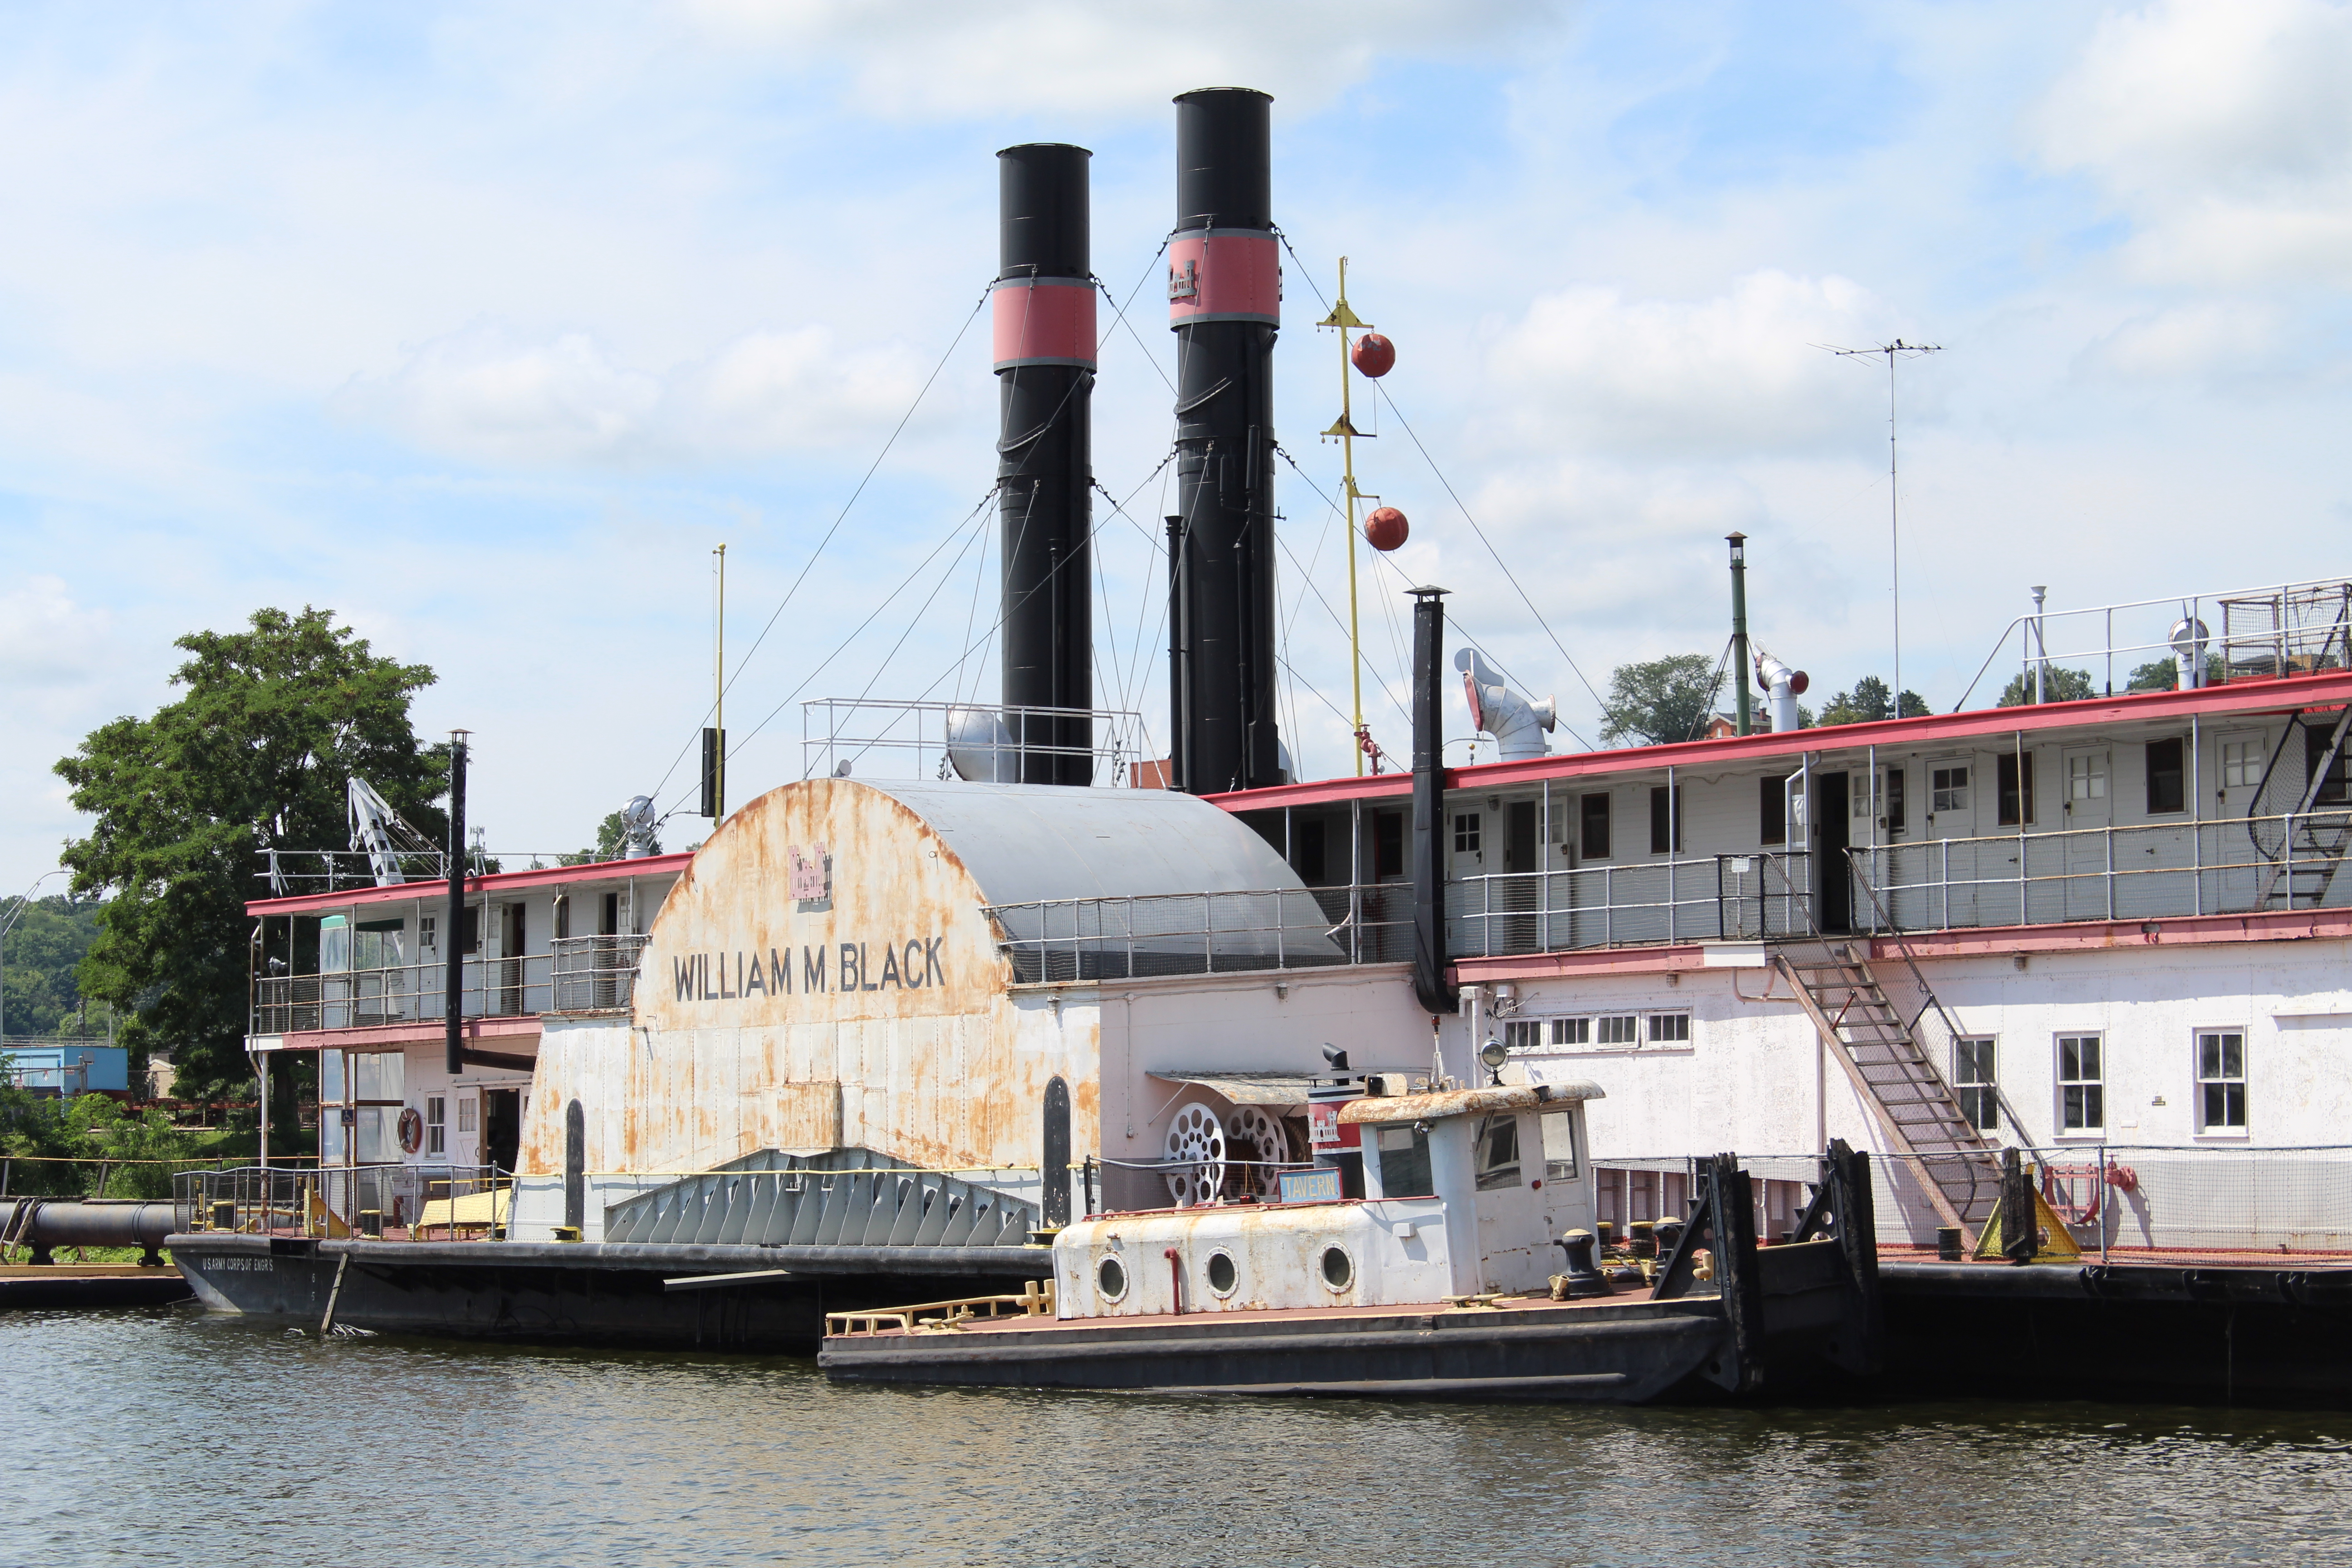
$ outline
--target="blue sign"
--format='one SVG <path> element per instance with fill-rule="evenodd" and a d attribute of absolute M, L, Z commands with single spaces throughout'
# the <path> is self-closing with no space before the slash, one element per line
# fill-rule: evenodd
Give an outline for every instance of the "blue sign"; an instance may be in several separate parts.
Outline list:
<path fill-rule="evenodd" d="M 1343 1196 L 1339 1171 L 1333 1168 L 1314 1169 L 1280 1172 L 1278 1175 L 1280 1202 L 1286 1204 L 1327 1203 L 1341 1201 Z"/>

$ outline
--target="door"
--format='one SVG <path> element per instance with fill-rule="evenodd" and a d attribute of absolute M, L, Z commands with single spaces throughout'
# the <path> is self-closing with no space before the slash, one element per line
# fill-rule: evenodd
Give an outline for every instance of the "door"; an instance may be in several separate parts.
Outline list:
<path fill-rule="evenodd" d="M 521 1112 L 520 1089 L 486 1089 L 481 1091 L 483 1109 L 482 1147 L 484 1162 L 509 1173 L 514 1169 L 519 1154 Z"/>
<path fill-rule="evenodd" d="M 2107 919 L 2112 912 L 2110 871 L 2114 865 L 2109 832 L 2113 819 L 2113 791 L 2109 751 L 2102 748 L 2070 750 L 2063 753 L 2066 794 L 2063 803 L 2064 836 L 2061 858 L 2064 878 L 2063 905 L 2066 920 Z M 2042 900 L 2034 900 L 2037 915 L 2042 910 Z"/>
<path fill-rule="evenodd" d="M 1538 803 L 1533 800 L 1508 802 L 1505 808 L 1506 828 L 1503 869 L 1511 879 L 1501 885 L 1497 904 L 1514 910 L 1537 910 L 1540 906 L 1538 816 Z M 1539 950 L 1538 921 L 1533 915 L 1513 917 L 1502 921 L 1503 952 L 1528 952 Z"/>
<path fill-rule="evenodd" d="M 1824 933 L 1842 933 L 1853 930 L 1853 893 L 1850 865 L 1844 852 L 1850 843 L 1849 776 L 1846 773 L 1815 773 L 1812 776 L 1812 797 L 1810 813 L 1813 839 L 1815 922 Z"/>
<path fill-rule="evenodd" d="M 500 906 L 499 925 L 499 1000 L 493 1011 L 501 1016 L 518 1016 L 526 1011 L 524 969 L 526 947 L 525 904 L 516 902 Z"/>

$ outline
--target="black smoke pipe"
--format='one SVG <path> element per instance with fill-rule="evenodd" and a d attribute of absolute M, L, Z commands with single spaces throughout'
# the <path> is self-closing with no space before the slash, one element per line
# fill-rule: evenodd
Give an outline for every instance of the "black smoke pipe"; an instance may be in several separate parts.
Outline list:
<path fill-rule="evenodd" d="M 445 945 L 445 1064 L 447 1073 L 454 1077 L 463 1071 L 463 924 L 466 903 L 466 790 L 467 748 L 462 731 L 453 734 L 450 757 L 446 907 L 442 940 Z"/>
<path fill-rule="evenodd" d="M 1444 921 L 1443 700 L 1446 687 L 1444 650 L 1444 616 L 1442 587 L 1413 588 L 1413 780 L 1411 859 L 1413 909 L 1413 979 L 1418 1001 L 1432 1015 L 1457 1012 L 1458 1001 L 1444 979 L 1449 959 Z"/>
<path fill-rule="evenodd" d="M 999 484 L 1003 596 L 1003 700 L 1007 707 L 1092 708 L 1090 503 L 1092 487 L 1090 401 L 1097 355 L 1095 292 L 1090 266 L 1089 151 L 1064 144 L 1027 144 L 1000 151 L 1000 269 L 992 295 L 995 369 L 1000 384 Z M 1021 782 L 1084 785 L 1092 782 L 1091 719 L 1013 719 Z"/>
<path fill-rule="evenodd" d="M 1169 243 L 1171 324 L 1179 340 L 1177 503 L 1181 522 L 1171 543 L 1171 766 L 1173 787 L 1200 795 L 1282 783 L 1276 707 L 1271 353 L 1280 327 L 1278 242 L 1270 212 L 1270 96 L 1246 89 L 1211 89 L 1177 97 L 1178 219 Z"/>

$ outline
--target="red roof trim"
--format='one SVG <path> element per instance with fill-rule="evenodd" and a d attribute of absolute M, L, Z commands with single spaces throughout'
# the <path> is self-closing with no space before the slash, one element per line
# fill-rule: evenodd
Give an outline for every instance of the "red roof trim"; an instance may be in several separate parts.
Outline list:
<path fill-rule="evenodd" d="M 1445 770 L 1444 788 L 1499 787 L 1552 780 L 1687 766 L 1709 766 L 1811 752 L 1853 752 L 1874 744 L 1889 747 L 1930 746 L 1994 735 L 2080 728 L 2105 723 L 2213 715 L 2293 711 L 2352 703 L 2352 671 L 2331 671 L 2183 691 L 2142 693 L 2014 708 L 2000 708 L 1799 731 L 1573 753 L 1522 762 L 1495 763 Z M 1231 813 L 1410 795 L 1412 776 L 1402 773 L 1304 783 L 1203 796 Z"/>
<path fill-rule="evenodd" d="M 467 879 L 466 893 L 513 891 L 541 887 L 622 880 L 633 877 L 683 871 L 693 857 L 690 851 L 637 858 L 502 873 Z M 442 880 L 411 882 L 387 888 L 365 887 L 328 893 L 248 901 L 246 911 L 252 916 L 285 915 L 333 910 L 366 905 L 446 898 L 446 884 Z"/>

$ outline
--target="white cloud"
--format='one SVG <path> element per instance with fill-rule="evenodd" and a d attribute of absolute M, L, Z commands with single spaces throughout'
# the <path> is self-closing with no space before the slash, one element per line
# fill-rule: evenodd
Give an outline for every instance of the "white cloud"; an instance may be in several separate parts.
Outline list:
<path fill-rule="evenodd" d="M 1739 279 L 1722 295 L 1701 300 L 1629 300 L 1614 288 L 1579 287 L 1539 297 L 1492 347 L 1489 392 L 1515 414 L 1521 437 L 1580 449 L 1638 447 L 1654 455 L 1691 457 L 1850 443 L 1883 401 L 1878 384 L 1818 345 L 1866 346 L 1889 330 L 1890 311 L 1860 285 L 1838 276 L 1810 279 L 1766 269 Z"/>
<path fill-rule="evenodd" d="M 2083 356 L 2083 369 L 2128 381 L 2182 376 L 2218 380 L 2243 378 L 2273 371 L 2285 346 L 2285 319 L 2274 306 L 2256 301 L 2205 300 L 2136 317 L 2091 344 Z"/>
<path fill-rule="evenodd" d="M 1017 0 L 990 7 L 943 0 L 879 6 L 855 0 L 699 0 L 694 16 L 714 37 L 793 58 L 846 56 L 860 108 L 909 120 L 978 112 L 1018 115 L 1035 109 L 1108 110 L 1126 116 L 1160 114 L 1172 93 L 1210 85 L 1245 85 L 1273 92 L 1287 112 L 1320 107 L 1387 54 L 1443 55 L 1484 51 L 1558 18 L 1570 7 L 1560 0 L 1457 0 L 1443 7 L 1413 0 Z"/>
<path fill-rule="evenodd" d="M 20 693 L 26 689 L 47 690 L 85 685 L 94 678 L 105 659 L 112 617 L 106 610 L 85 608 L 71 599 L 65 580 L 55 575 L 35 574 L 0 596 L 0 687 Z"/>
<path fill-rule="evenodd" d="M 828 448 L 885 430 L 911 405 L 923 382 L 923 369 L 901 344 L 845 347 L 823 326 L 749 333 L 706 359 L 656 372 L 626 365 L 588 333 L 573 331 L 534 342 L 486 324 L 425 343 L 388 375 L 356 378 L 335 399 L 345 416 L 393 431 L 425 448 L 451 457 L 509 466 L 603 467 L 717 458 L 753 458 Z"/>
<path fill-rule="evenodd" d="M 2321 277 L 2352 260 L 2352 6 L 2331 0 L 2163 0 L 2146 8 L 2110 13 L 2032 118 L 2042 157 L 2053 169 L 2089 174 L 2104 184 L 2139 226 L 2129 254 L 2152 277 L 2238 279 Z"/>

